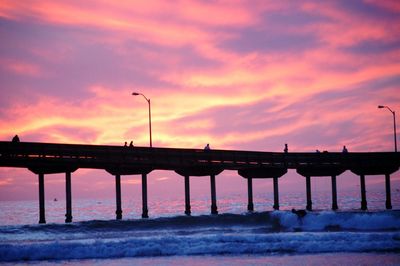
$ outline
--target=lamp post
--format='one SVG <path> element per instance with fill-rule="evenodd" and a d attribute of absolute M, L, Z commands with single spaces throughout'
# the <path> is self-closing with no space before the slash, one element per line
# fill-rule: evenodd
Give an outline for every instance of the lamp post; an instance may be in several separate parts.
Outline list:
<path fill-rule="evenodd" d="M 150 143 L 150 147 L 152 147 L 152 137 L 151 120 L 151 104 L 150 99 L 147 98 L 144 94 L 136 92 L 134 92 L 131 94 L 135 96 L 142 95 L 148 103 L 148 107 L 149 111 L 148 110 L 149 116 L 149 129 Z"/>
<path fill-rule="evenodd" d="M 385 108 L 389 110 L 392 114 L 393 115 L 394 131 L 394 138 L 395 152 L 397 152 L 397 146 L 396 129 L 396 122 L 395 111 L 391 110 L 390 107 L 386 106 L 379 105 L 378 108 L 380 109 Z"/>

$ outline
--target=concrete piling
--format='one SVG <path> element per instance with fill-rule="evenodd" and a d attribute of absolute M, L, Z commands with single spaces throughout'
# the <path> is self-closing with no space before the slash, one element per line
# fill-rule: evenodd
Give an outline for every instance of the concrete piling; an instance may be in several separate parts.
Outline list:
<path fill-rule="evenodd" d="M 247 210 L 250 212 L 254 211 L 253 196 L 252 179 L 253 178 L 247 178 L 248 190 L 248 203 Z"/>
<path fill-rule="evenodd" d="M 309 176 L 304 177 L 306 178 L 306 191 L 307 203 L 306 208 L 308 211 L 312 211 L 312 207 L 311 192 L 311 177 Z"/>
<path fill-rule="evenodd" d="M 279 192 L 278 181 L 278 177 L 273 177 L 273 181 L 274 197 L 274 204 L 273 206 L 274 210 L 279 210 Z"/>
<path fill-rule="evenodd" d="M 386 196 L 386 209 L 392 209 L 391 198 L 391 193 L 390 178 L 390 174 L 385 174 L 385 180 Z"/>
<path fill-rule="evenodd" d="M 211 214 L 218 214 L 216 199 L 216 190 L 215 179 L 215 175 L 210 175 L 211 194 Z"/>
<path fill-rule="evenodd" d="M 148 213 L 147 195 L 147 174 L 142 174 L 142 218 L 149 218 Z"/>
<path fill-rule="evenodd" d="M 43 173 L 39 173 L 38 175 L 39 189 L 39 223 L 42 224 L 46 223 L 45 214 L 45 199 L 44 180 L 44 175 Z"/>
<path fill-rule="evenodd" d="M 365 175 L 360 175 L 360 180 L 361 196 L 361 210 L 367 210 L 367 205 L 366 194 L 365 179 Z"/>
<path fill-rule="evenodd" d="M 65 222 L 68 223 L 72 222 L 72 205 L 71 180 L 71 172 L 66 172 L 66 211 L 65 218 L 66 216 Z"/>
<path fill-rule="evenodd" d="M 185 176 L 184 178 L 185 188 L 185 214 L 189 216 L 190 214 L 191 216 L 190 196 L 190 183 L 189 176 Z"/>
<path fill-rule="evenodd" d="M 336 210 L 338 209 L 337 198 L 337 193 L 336 176 L 334 175 L 331 176 L 332 192 L 332 210 Z"/>
<path fill-rule="evenodd" d="M 121 198 L 121 177 L 118 173 L 117 175 L 115 175 L 116 194 L 116 219 L 118 220 L 122 219 L 122 215 Z"/>

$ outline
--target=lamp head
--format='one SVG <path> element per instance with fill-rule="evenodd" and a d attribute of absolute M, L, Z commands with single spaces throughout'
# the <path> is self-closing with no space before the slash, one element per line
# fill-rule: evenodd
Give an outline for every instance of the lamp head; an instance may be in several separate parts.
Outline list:
<path fill-rule="evenodd" d="M 133 92 L 132 95 L 136 96 L 141 95 L 139 93 L 135 92 Z"/>
<path fill-rule="evenodd" d="M 379 105 L 378 108 L 381 108 L 379 109 L 384 108 L 385 108 L 385 106 Z"/>

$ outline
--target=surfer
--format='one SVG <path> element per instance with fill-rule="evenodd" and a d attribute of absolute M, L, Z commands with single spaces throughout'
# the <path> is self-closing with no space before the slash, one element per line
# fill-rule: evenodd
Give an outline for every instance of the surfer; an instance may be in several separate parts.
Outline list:
<path fill-rule="evenodd" d="M 296 214 L 298 217 L 298 218 L 302 218 L 307 215 L 307 214 L 306 210 L 297 210 L 293 208 L 292 211 L 292 213 Z"/>

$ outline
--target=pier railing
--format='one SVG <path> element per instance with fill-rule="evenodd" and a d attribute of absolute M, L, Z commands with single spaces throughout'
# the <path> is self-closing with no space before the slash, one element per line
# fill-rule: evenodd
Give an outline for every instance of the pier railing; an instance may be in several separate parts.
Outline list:
<path fill-rule="evenodd" d="M 65 144 L 37 143 L 20 142 L 16 143 L 0 141 L 0 166 L 21 167 L 34 166 L 38 163 L 43 166 L 47 165 L 51 166 L 55 164 L 72 164 L 79 168 L 107 169 L 107 167 L 118 165 L 126 166 L 147 167 L 164 170 L 175 170 L 183 166 L 218 166 L 227 170 L 237 170 L 245 168 L 270 167 L 285 167 L 294 170 L 300 166 L 340 166 L 350 170 L 354 167 L 364 166 L 369 167 L 374 166 L 384 168 L 391 165 L 399 167 L 400 153 L 386 152 L 346 153 L 329 152 L 317 153 L 285 153 L 226 150 L 214 150 L 171 148 L 154 148 L 95 145 Z"/>

